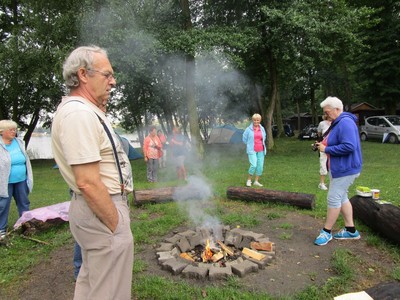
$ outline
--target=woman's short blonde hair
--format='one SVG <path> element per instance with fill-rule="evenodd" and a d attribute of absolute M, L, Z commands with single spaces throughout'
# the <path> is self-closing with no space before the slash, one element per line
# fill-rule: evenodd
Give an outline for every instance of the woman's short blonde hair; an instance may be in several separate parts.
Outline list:
<path fill-rule="evenodd" d="M 258 120 L 258 117 L 261 121 L 262 118 L 260 114 L 256 113 L 252 116 L 252 120 L 256 119 L 257 118 Z"/>
<path fill-rule="evenodd" d="M 16 129 L 18 125 L 17 124 L 17 123 L 11 120 L 0 120 L 0 134 L 4 133 L 2 132 L 9 129 Z"/>

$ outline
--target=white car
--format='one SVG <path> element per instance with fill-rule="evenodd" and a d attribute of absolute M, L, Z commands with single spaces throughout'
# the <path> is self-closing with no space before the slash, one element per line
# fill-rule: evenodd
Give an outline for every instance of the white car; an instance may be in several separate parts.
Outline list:
<path fill-rule="evenodd" d="M 365 141 L 369 139 L 379 139 L 384 142 L 395 143 L 399 143 L 400 137 L 400 116 L 392 115 L 386 116 L 377 116 L 369 117 L 365 119 L 365 125 L 361 126 L 360 135 L 361 140 Z"/>

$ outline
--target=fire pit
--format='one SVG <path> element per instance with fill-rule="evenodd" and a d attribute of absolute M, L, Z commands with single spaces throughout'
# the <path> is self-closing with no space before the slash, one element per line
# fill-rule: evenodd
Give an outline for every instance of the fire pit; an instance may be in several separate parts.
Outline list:
<path fill-rule="evenodd" d="M 237 228 L 232 229 L 228 226 L 214 226 L 212 229 L 208 228 L 199 227 L 194 230 L 189 230 L 182 232 L 175 232 L 173 236 L 164 239 L 157 250 L 157 254 L 158 261 L 162 268 L 169 271 L 174 275 L 181 275 L 185 277 L 203 279 L 207 278 L 212 279 L 223 279 L 233 275 L 243 277 L 247 274 L 253 272 L 258 272 L 259 269 L 264 269 L 275 258 L 275 244 L 268 239 L 264 234 L 258 233 Z"/>

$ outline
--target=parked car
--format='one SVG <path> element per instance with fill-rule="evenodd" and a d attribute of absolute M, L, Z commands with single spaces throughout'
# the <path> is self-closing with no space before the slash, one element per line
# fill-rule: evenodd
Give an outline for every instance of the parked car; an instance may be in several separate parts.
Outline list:
<path fill-rule="evenodd" d="M 308 139 L 309 140 L 317 140 L 318 134 L 317 130 L 318 126 L 313 124 L 310 124 L 303 128 L 299 134 L 298 137 L 300 140 Z"/>
<path fill-rule="evenodd" d="M 284 132 L 287 137 L 291 137 L 294 136 L 294 133 L 290 125 L 291 124 L 285 124 L 283 125 L 284 129 Z M 276 137 L 278 133 L 278 129 L 277 125 L 273 125 L 272 128 L 273 137 Z"/>
<path fill-rule="evenodd" d="M 361 126 L 360 133 L 360 137 L 363 142 L 369 139 L 379 139 L 384 142 L 395 143 L 399 143 L 400 137 L 400 116 L 392 115 L 386 116 L 375 116 L 369 117 L 365 119 L 365 125 Z"/>

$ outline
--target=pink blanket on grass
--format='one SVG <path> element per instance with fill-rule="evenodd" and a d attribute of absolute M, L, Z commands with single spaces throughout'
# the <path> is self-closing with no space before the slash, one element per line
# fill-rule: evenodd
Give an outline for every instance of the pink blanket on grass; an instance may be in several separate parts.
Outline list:
<path fill-rule="evenodd" d="M 15 229 L 19 227 L 24 223 L 33 219 L 39 220 L 44 222 L 48 220 L 59 218 L 65 221 L 69 221 L 68 215 L 70 203 L 70 201 L 60 203 L 44 207 L 38 208 L 28 211 L 24 212 L 20 218 L 17 221 L 14 226 Z"/>

